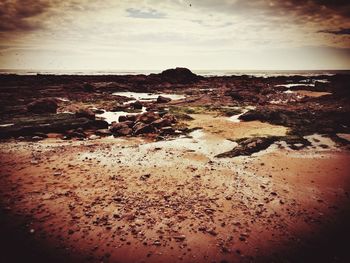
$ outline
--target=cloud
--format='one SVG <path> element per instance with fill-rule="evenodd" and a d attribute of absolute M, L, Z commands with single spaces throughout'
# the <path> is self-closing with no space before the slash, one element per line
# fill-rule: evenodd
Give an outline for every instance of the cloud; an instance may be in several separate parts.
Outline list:
<path fill-rule="evenodd" d="M 27 66 L 31 64 L 47 66 L 46 59 L 57 61 L 57 65 L 69 67 L 87 66 L 88 61 L 99 61 L 99 66 L 108 61 L 108 67 L 122 68 L 128 63 L 131 68 L 134 61 L 138 61 L 140 67 L 146 67 L 148 63 L 164 66 L 169 55 L 176 55 L 180 59 L 168 58 L 174 63 L 187 58 L 199 61 L 208 54 L 221 54 L 220 57 L 208 57 L 207 68 L 215 61 L 217 69 L 220 63 L 229 68 L 229 58 L 236 59 L 238 64 L 244 65 L 243 55 L 234 56 L 230 54 L 262 52 L 269 49 L 269 56 L 276 56 L 271 50 L 283 48 L 287 54 L 296 54 L 298 47 L 301 53 L 303 46 L 327 46 L 337 48 L 350 48 L 349 27 L 350 29 L 349 6 L 348 1 L 302 0 L 217 0 L 98 0 L 0 0 L 0 49 L 7 58 L 6 62 L 15 64 L 16 60 L 10 61 L 14 51 L 20 50 L 22 65 Z M 267 65 L 274 60 L 261 55 L 260 62 Z M 339 54 L 333 50 L 327 54 Z M 197 65 L 191 61 L 190 65 Z"/>
<path fill-rule="evenodd" d="M 4 0 L 0 2 L 0 31 L 20 31 L 35 30 L 41 27 L 41 21 L 36 19 L 38 17 L 46 12 L 50 7 L 52 3 L 50 1 L 38 0 L 29 0 L 25 1 L 15 0 Z"/>
<path fill-rule="evenodd" d="M 135 18 L 154 19 L 158 19 L 165 18 L 166 15 L 163 13 L 159 12 L 156 10 L 151 8 L 144 10 L 132 8 L 130 8 L 126 9 L 126 13 L 127 11 L 129 17 Z"/>
<path fill-rule="evenodd" d="M 317 32 L 319 33 L 324 33 L 338 35 L 350 35 L 350 28 L 341 28 L 343 29 L 333 30 L 321 30 Z"/>

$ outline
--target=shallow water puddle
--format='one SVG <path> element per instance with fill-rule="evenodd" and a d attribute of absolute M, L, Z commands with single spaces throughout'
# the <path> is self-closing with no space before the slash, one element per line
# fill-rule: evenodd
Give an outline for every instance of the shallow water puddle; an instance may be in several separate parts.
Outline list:
<path fill-rule="evenodd" d="M 10 123 L 6 124 L 0 124 L 0 127 L 9 127 L 14 125 L 14 123 Z"/>
<path fill-rule="evenodd" d="M 144 101 L 155 100 L 160 96 L 166 97 L 171 99 L 174 100 L 184 99 L 185 97 L 184 95 L 176 94 L 158 93 L 146 93 L 128 92 L 116 92 L 112 94 L 114 95 L 123 96 L 137 100 Z"/>
<path fill-rule="evenodd" d="M 275 85 L 275 87 L 283 87 L 288 88 L 300 86 L 308 86 L 312 87 L 316 86 L 314 84 L 304 83 L 292 83 L 288 84 L 283 84 Z"/>
<path fill-rule="evenodd" d="M 304 136 L 304 138 L 311 142 L 312 146 L 313 147 L 317 149 L 318 151 L 322 150 L 337 149 L 336 144 L 331 138 L 323 136 L 319 134 L 312 134 L 314 135 Z"/>
<path fill-rule="evenodd" d="M 105 111 L 105 112 L 101 114 L 97 114 L 96 116 L 102 118 L 110 124 L 113 122 L 119 122 L 119 117 L 122 116 L 131 115 L 135 115 L 146 112 L 146 107 L 143 107 L 141 111 L 140 112 L 132 113 L 127 112 L 123 111 L 112 112 L 110 111 Z"/>

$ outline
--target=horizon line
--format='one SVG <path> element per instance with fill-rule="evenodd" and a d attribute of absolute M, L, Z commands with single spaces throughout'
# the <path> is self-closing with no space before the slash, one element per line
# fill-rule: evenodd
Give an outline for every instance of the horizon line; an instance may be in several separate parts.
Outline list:
<path fill-rule="evenodd" d="M 171 67 L 159 69 L 41 69 L 19 68 L 0 68 L 0 71 L 94 71 L 98 72 L 109 71 L 126 71 L 124 72 L 133 71 L 163 71 L 169 69 L 182 68 L 186 68 L 192 71 L 245 71 L 249 72 L 256 71 L 350 71 L 350 68 L 346 69 L 343 68 L 339 69 L 333 68 L 329 69 L 323 68 L 325 69 L 192 69 L 189 67 L 185 67 L 177 66 L 175 67 Z"/>

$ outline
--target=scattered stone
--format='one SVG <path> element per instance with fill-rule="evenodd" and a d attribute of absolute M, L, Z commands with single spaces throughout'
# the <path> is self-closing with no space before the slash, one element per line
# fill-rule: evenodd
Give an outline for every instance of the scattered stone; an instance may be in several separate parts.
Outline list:
<path fill-rule="evenodd" d="M 178 236 L 174 236 L 173 238 L 178 241 L 183 241 L 187 238 L 186 237 L 185 235 L 180 235 Z"/>
<path fill-rule="evenodd" d="M 145 174 L 141 176 L 140 179 L 141 180 L 146 180 L 150 178 L 151 174 Z"/>

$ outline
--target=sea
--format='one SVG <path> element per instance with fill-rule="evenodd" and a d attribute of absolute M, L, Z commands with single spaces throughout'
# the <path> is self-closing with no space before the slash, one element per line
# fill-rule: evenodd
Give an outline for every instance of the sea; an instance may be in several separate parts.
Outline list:
<path fill-rule="evenodd" d="M 350 70 L 192 70 L 193 73 L 203 76 L 240 76 L 245 75 L 257 77 L 264 77 L 291 76 L 298 75 L 307 77 L 311 77 L 324 75 L 331 76 L 337 74 L 343 74 L 350 75 Z M 136 75 L 143 74 L 147 75 L 153 73 L 159 73 L 163 70 L 35 70 L 13 69 L 0 69 L 0 74 L 32 75 Z"/>

